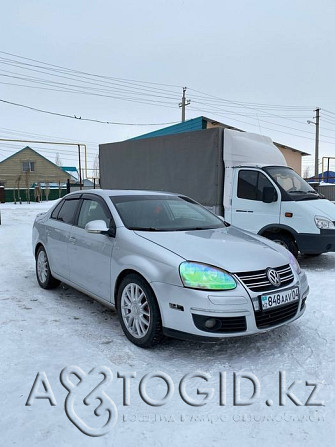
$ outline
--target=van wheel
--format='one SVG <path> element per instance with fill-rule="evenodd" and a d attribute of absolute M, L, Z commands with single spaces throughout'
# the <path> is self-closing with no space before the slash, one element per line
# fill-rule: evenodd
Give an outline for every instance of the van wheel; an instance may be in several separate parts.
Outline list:
<path fill-rule="evenodd" d="M 286 234 L 280 233 L 269 233 L 265 236 L 269 239 L 283 246 L 287 249 L 297 258 L 298 256 L 298 248 L 296 243 L 292 237 Z"/>
<path fill-rule="evenodd" d="M 316 257 L 321 255 L 322 254 L 324 253 L 302 253 L 304 256 L 309 257 Z"/>
<path fill-rule="evenodd" d="M 151 347 L 159 343 L 164 337 L 162 331 L 162 325 L 160 313 L 157 301 L 154 292 L 146 281 L 139 274 L 129 274 L 122 280 L 117 293 L 117 311 L 122 328 L 126 336 L 131 342 L 140 347 L 145 348 Z"/>

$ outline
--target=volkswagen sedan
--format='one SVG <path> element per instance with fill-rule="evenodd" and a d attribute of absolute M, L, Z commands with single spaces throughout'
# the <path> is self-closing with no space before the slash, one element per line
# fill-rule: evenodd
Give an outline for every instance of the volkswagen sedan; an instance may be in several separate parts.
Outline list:
<path fill-rule="evenodd" d="M 233 227 L 188 197 L 171 193 L 115 190 L 92 190 L 72 193 L 62 199 L 47 212 L 37 216 L 33 228 L 33 251 L 36 261 L 37 281 L 42 288 L 51 290 L 63 282 L 117 310 L 123 331 L 130 341 L 141 347 L 149 347 L 161 341 L 164 336 L 205 341 L 215 341 L 225 337 L 242 336 L 266 331 L 296 320 L 304 313 L 309 289 L 307 279 L 293 255 L 283 247 L 269 240 Z"/>

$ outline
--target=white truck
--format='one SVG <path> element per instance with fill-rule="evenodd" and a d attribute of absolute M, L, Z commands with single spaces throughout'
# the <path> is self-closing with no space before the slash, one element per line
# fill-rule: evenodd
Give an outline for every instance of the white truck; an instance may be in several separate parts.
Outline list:
<path fill-rule="evenodd" d="M 135 139 L 114 143 L 99 145 L 101 187 L 111 189 L 135 189 L 177 192 L 191 197 L 221 216 L 230 224 L 271 239 L 285 246 L 296 256 L 300 253 L 308 255 L 316 255 L 335 250 L 335 205 L 320 195 L 292 169 L 287 166 L 284 156 L 268 137 L 260 135 L 226 129 L 218 128 L 143 139 Z"/>

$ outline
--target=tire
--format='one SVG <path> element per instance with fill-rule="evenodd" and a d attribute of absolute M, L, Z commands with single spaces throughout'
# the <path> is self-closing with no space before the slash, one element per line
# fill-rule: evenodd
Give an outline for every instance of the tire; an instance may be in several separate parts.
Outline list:
<path fill-rule="evenodd" d="M 37 252 L 36 257 L 36 274 L 37 280 L 40 286 L 44 289 L 53 289 L 57 287 L 60 283 L 60 281 L 53 277 L 51 273 L 49 264 L 46 252 L 43 246 L 40 246 Z"/>
<path fill-rule="evenodd" d="M 149 285 L 140 275 L 134 274 L 129 274 L 122 280 L 117 293 L 117 310 L 119 319 L 123 330 L 127 338 L 136 345 L 143 348 L 149 348 L 161 342 L 164 337 L 162 331 L 162 325 L 160 313 L 157 301 L 153 291 Z"/>
<path fill-rule="evenodd" d="M 323 252 L 321 253 L 302 253 L 302 254 L 307 257 L 316 257 L 321 255 L 322 254 L 323 254 Z"/>
<path fill-rule="evenodd" d="M 298 249 L 297 245 L 292 237 L 286 234 L 280 233 L 269 233 L 265 236 L 269 239 L 283 246 L 287 249 L 297 258 L 298 256 Z"/>

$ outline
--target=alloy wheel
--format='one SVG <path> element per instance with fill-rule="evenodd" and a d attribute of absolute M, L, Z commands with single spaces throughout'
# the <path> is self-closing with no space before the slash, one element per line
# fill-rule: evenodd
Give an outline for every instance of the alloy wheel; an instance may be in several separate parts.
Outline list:
<path fill-rule="evenodd" d="M 122 292 L 121 299 L 121 313 L 124 324 L 128 332 L 135 338 L 143 338 L 148 332 L 150 324 L 150 307 L 145 293 L 139 285 L 135 283 L 129 283 Z"/>

